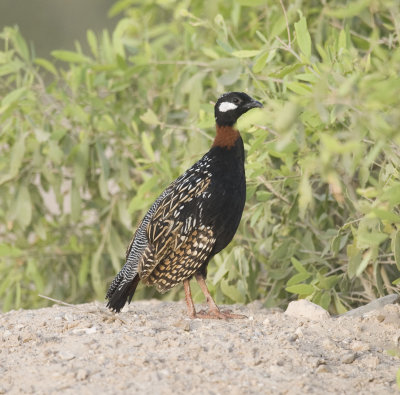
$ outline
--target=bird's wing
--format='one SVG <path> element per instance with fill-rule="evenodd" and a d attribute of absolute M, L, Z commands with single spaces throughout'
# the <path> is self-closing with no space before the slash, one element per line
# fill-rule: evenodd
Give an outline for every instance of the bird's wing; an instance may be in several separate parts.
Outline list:
<path fill-rule="evenodd" d="M 187 241 L 190 235 L 204 225 L 202 215 L 202 201 L 207 195 L 206 191 L 210 182 L 210 178 L 207 173 L 202 173 L 195 168 L 191 168 L 187 172 L 168 187 L 167 192 L 163 198 L 159 203 L 147 226 L 146 232 L 148 244 L 143 253 L 141 261 L 139 264 L 139 272 L 142 278 L 150 274 L 153 270 L 162 260 L 170 255 L 172 251 L 179 251 Z"/>
<path fill-rule="evenodd" d="M 155 285 L 159 292 L 164 292 L 195 274 L 208 259 L 215 243 L 215 239 L 211 227 L 207 227 L 203 225 L 196 229 L 191 231 L 186 240 L 178 249 L 170 249 L 168 254 L 156 265 L 150 271 L 145 269 L 142 273 L 142 281 L 148 285 Z"/>

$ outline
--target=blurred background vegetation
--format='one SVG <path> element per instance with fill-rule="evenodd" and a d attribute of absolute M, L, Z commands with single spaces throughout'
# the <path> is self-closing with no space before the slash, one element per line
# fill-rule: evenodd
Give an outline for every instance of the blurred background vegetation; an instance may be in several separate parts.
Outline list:
<path fill-rule="evenodd" d="M 160 192 L 176 177 L 206 152 L 214 136 L 213 103 L 222 92 L 244 90 L 265 104 L 265 110 L 251 112 L 239 121 L 247 152 L 248 199 L 239 231 L 231 245 L 209 264 L 209 285 L 218 303 L 249 302 L 258 298 L 267 306 L 284 306 L 290 299 L 306 297 L 336 314 L 387 293 L 398 292 L 400 257 L 400 77 L 400 9 L 398 0 L 315 1 L 244 0 L 207 2 L 200 0 L 122 0 L 107 3 L 115 29 L 88 31 L 72 50 L 62 45 L 48 53 L 35 50 L 35 43 L 15 26 L 4 27 L 0 34 L 0 306 L 3 310 L 39 307 L 50 303 L 37 295 L 43 294 L 75 304 L 95 299 L 103 300 L 107 286 L 123 264 L 125 249 L 140 219 Z M 135 298 L 159 297 L 153 289 L 140 287 Z M 177 300 L 182 297 L 182 287 L 177 287 L 162 297 Z M 195 288 L 195 300 L 202 301 L 199 290 Z M 57 34 L 55 26 L 47 34 Z"/>

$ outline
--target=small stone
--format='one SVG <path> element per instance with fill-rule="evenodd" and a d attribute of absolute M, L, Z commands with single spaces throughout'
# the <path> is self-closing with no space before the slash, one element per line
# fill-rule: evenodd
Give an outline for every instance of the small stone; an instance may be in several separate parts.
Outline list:
<path fill-rule="evenodd" d="M 385 316 L 381 314 L 378 314 L 376 317 L 377 321 L 379 322 L 383 322 L 385 320 Z"/>
<path fill-rule="evenodd" d="M 316 373 L 329 373 L 330 371 L 330 370 L 326 365 L 322 364 L 323 365 L 319 365 L 316 370 Z"/>
<path fill-rule="evenodd" d="M 296 334 L 298 338 L 304 337 L 303 330 L 302 331 L 301 327 L 298 327 L 295 332 L 295 336 Z"/>
<path fill-rule="evenodd" d="M 313 303 L 305 299 L 301 299 L 301 300 L 290 302 L 285 312 L 287 315 L 295 317 L 303 317 L 313 321 L 323 321 L 329 319 L 330 316 L 328 312 L 320 306 Z"/>
<path fill-rule="evenodd" d="M 173 324 L 174 327 L 182 329 L 185 331 L 189 331 L 191 330 L 191 326 L 189 321 L 187 320 L 179 320 Z"/>
<path fill-rule="evenodd" d="M 344 357 L 341 358 L 341 362 L 345 364 L 350 364 L 355 361 L 356 355 L 355 353 L 348 353 L 342 356 Z"/>
<path fill-rule="evenodd" d="M 289 339 L 288 337 L 289 342 L 295 342 L 299 337 L 296 333 L 291 335 L 290 334 Z"/>
<path fill-rule="evenodd" d="M 75 379 L 82 381 L 80 380 L 85 380 L 88 376 L 88 371 L 84 369 L 79 369 L 76 373 L 75 377 L 77 378 Z"/>
<path fill-rule="evenodd" d="M 327 338 L 323 340 L 322 345 L 326 350 L 336 350 L 337 348 L 336 344 L 332 340 Z"/>
<path fill-rule="evenodd" d="M 370 345 L 367 343 L 355 340 L 355 341 L 352 342 L 350 346 L 351 349 L 356 352 L 361 352 L 370 350 Z"/>
<path fill-rule="evenodd" d="M 263 320 L 263 325 L 266 326 L 270 326 L 271 324 L 271 320 L 269 318 L 265 318 L 264 322 Z"/>
<path fill-rule="evenodd" d="M 65 320 L 69 322 L 75 321 L 74 320 L 74 316 L 72 314 L 68 313 L 66 313 L 64 317 L 63 316 L 64 320 Z"/>
<path fill-rule="evenodd" d="M 379 363 L 379 358 L 375 356 L 369 356 L 362 361 L 367 367 L 371 369 L 375 369 L 378 367 Z"/>
<path fill-rule="evenodd" d="M 97 330 L 95 326 L 94 326 L 90 328 L 86 328 L 85 331 L 86 334 L 92 334 L 96 333 Z"/>
<path fill-rule="evenodd" d="M 396 327 L 399 327 L 400 325 L 400 315 L 396 312 L 394 313 L 390 313 L 386 314 L 384 322 L 384 324 L 389 325 Z"/>
<path fill-rule="evenodd" d="M 60 359 L 66 361 L 71 360 L 75 358 L 75 355 L 68 351 L 61 351 L 59 354 Z"/>

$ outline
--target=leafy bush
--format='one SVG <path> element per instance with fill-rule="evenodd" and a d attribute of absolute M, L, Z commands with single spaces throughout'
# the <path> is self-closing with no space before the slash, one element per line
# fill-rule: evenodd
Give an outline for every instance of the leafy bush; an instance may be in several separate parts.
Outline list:
<path fill-rule="evenodd" d="M 53 60 L 35 58 L 16 28 L 6 27 L 0 35 L 3 44 L 0 54 L 0 294 L 2 309 L 45 306 L 38 293 L 76 303 L 103 297 L 107 286 L 123 262 L 125 248 L 139 220 L 160 191 L 207 150 L 213 138 L 213 101 L 223 91 L 244 90 L 265 103 L 265 110 L 248 113 L 239 123 L 247 150 L 248 199 L 240 228 L 232 244 L 209 264 L 209 285 L 218 302 L 247 302 L 259 298 L 268 306 L 281 305 L 299 294 L 335 312 L 342 312 L 348 307 L 397 290 L 400 264 L 400 192 L 399 169 L 400 92 L 399 10 L 395 2 L 372 0 L 318 2 L 310 0 L 288 2 L 286 9 L 277 1 L 239 0 L 230 2 L 123 0 L 115 2 L 109 14 L 122 16 L 114 32 L 97 36 L 89 30 L 86 37 L 92 53 L 84 54 L 77 42 L 75 52 L 57 50 L 52 53 Z M 155 296 L 152 288 L 139 288 L 137 298 Z M 181 297 L 181 286 L 163 296 L 173 300 Z"/>

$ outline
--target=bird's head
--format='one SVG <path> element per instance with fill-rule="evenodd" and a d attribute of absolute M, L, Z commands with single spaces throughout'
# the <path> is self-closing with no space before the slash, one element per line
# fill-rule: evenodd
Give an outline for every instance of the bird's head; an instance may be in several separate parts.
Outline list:
<path fill-rule="evenodd" d="M 264 106 L 261 103 L 255 100 L 248 95 L 242 92 L 229 92 L 222 95 L 217 101 L 215 105 L 215 119 L 218 126 L 233 126 L 237 122 L 238 118 L 249 110 L 253 108 L 260 108 Z"/>

